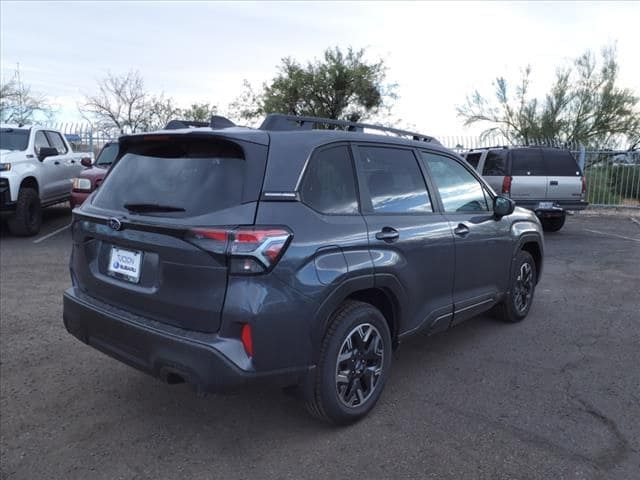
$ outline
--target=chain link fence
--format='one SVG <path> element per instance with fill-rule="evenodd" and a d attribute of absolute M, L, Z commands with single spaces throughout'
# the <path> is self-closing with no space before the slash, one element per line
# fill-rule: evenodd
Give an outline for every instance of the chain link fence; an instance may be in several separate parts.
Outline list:
<path fill-rule="evenodd" d="M 584 171 L 587 185 L 587 199 L 593 207 L 622 207 L 640 208 L 640 150 L 631 151 L 602 149 L 591 147 L 586 148 L 576 144 L 560 144 L 544 141 L 529 142 L 534 145 L 553 146 L 570 150 Z M 49 126 L 63 132 L 76 151 L 93 153 L 95 157 L 104 144 L 117 139 L 117 135 L 112 136 L 94 129 L 88 124 L 61 123 Z M 481 137 L 465 136 L 435 136 L 443 145 L 459 153 L 475 148 L 509 145 L 509 143 L 504 137 L 496 136 Z"/>

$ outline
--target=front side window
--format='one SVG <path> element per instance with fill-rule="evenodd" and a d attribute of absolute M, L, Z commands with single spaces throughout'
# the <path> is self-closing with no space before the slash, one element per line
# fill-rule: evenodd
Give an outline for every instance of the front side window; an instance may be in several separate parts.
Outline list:
<path fill-rule="evenodd" d="M 50 147 L 50 145 L 48 140 L 43 131 L 38 131 L 35 135 L 34 146 L 36 155 L 39 155 L 40 153 L 41 148 L 46 147 Z"/>
<path fill-rule="evenodd" d="M 430 199 L 420 168 L 412 151 L 402 149 L 383 147 L 359 147 L 358 170 L 370 199 L 373 212 L 380 214 L 427 213 L 433 211 Z"/>
<path fill-rule="evenodd" d="M 428 152 L 421 152 L 423 162 L 427 164 L 442 200 L 445 212 L 473 212 L 490 211 L 484 189 L 479 181 L 464 167 L 456 161 L 448 157 Z"/>
<path fill-rule="evenodd" d="M 354 176 L 350 153 L 347 146 L 343 145 L 321 150 L 314 154 L 311 159 L 304 177 L 300 192 L 302 202 L 321 213 L 330 214 L 353 214 L 358 213 L 358 207 Z"/>
<path fill-rule="evenodd" d="M 490 150 L 487 154 L 484 165 L 482 175 L 487 176 L 507 176 L 507 150 Z"/>
<path fill-rule="evenodd" d="M 47 130 L 46 135 L 51 146 L 57 149 L 58 154 L 62 155 L 67 153 L 68 150 L 60 134 L 56 132 L 48 131 Z"/>

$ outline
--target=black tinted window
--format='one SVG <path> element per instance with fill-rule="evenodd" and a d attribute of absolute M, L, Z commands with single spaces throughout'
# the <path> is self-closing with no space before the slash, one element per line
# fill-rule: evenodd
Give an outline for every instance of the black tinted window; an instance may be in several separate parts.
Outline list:
<path fill-rule="evenodd" d="M 568 150 L 552 149 L 542 151 L 545 160 L 545 164 L 547 171 L 546 175 L 555 176 L 580 176 L 580 170 L 572 154 Z"/>
<path fill-rule="evenodd" d="M 29 138 L 29 130 L 25 129 L 18 129 L 4 128 L 0 130 L 0 149 L 5 150 L 18 150 L 22 151 L 27 149 Z"/>
<path fill-rule="evenodd" d="M 507 175 L 507 150 L 492 150 L 487 153 L 484 165 L 482 175 L 491 176 L 503 176 Z"/>
<path fill-rule="evenodd" d="M 45 132 L 51 146 L 57 149 L 59 155 L 65 154 L 68 150 L 60 134 L 56 132 L 49 131 Z"/>
<path fill-rule="evenodd" d="M 332 214 L 346 214 L 357 213 L 358 209 L 354 175 L 349 151 L 347 146 L 337 146 L 321 150 L 314 154 L 310 161 L 301 189 L 301 195 L 302 201 L 314 209 L 323 213 Z"/>
<path fill-rule="evenodd" d="M 96 165 L 100 165 L 107 166 L 111 164 L 115 159 L 118 153 L 118 144 L 113 143 L 104 147 L 101 151 L 96 161 Z"/>
<path fill-rule="evenodd" d="M 166 206 L 185 210 L 165 213 L 149 212 L 153 215 L 197 216 L 231 207 L 241 204 L 246 163 L 241 149 L 231 142 L 191 141 L 170 141 L 148 142 L 130 146 L 127 152 L 113 168 L 96 195 L 93 205 L 112 210 L 125 210 L 124 205 L 145 204 Z"/>
<path fill-rule="evenodd" d="M 465 157 L 466 161 L 475 169 L 479 166 L 478 165 L 481 155 L 481 153 L 468 153 Z"/>
<path fill-rule="evenodd" d="M 484 190 L 478 180 L 464 167 L 453 159 L 432 153 L 422 152 L 423 161 L 427 162 L 433 179 L 441 196 L 445 212 L 464 212 L 485 211 L 489 210 Z"/>
<path fill-rule="evenodd" d="M 511 151 L 511 162 L 512 166 L 511 175 L 516 176 L 546 176 L 546 172 L 544 166 L 541 152 L 539 148 L 529 148 L 525 149 L 515 149 Z"/>
<path fill-rule="evenodd" d="M 412 151 L 385 147 L 359 147 L 358 172 L 362 178 L 371 200 L 372 208 L 375 213 L 421 213 L 433 211 L 430 200 L 420 168 Z"/>

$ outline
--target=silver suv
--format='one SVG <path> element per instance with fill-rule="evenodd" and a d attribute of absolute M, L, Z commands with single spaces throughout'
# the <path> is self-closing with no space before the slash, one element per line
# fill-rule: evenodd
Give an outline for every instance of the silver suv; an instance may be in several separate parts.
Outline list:
<path fill-rule="evenodd" d="M 564 226 L 567 210 L 582 210 L 589 205 L 585 200 L 586 184 L 582 171 L 570 151 L 551 147 L 492 147 L 480 149 L 473 149 L 463 155 L 469 164 L 479 172 L 497 193 L 508 196 L 515 201 L 517 205 L 534 211 L 539 218 L 545 230 L 552 232 L 560 230 Z"/>

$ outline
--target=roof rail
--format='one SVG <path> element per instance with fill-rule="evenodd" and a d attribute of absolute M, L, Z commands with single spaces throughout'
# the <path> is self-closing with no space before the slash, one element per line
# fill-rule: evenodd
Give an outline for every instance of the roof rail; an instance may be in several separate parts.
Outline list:
<path fill-rule="evenodd" d="M 413 132 L 371 124 L 332 119 L 319 117 L 278 114 L 268 114 L 259 128 L 261 130 L 280 131 L 297 130 L 311 130 L 317 125 L 321 125 L 335 127 L 340 127 L 347 131 L 363 132 L 366 129 L 371 129 L 389 133 L 404 137 L 409 137 L 414 140 L 419 141 L 439 143 L 437 140 L 430 136 Z"/>
<path fill-rule="evenodd" d="M 232 121 L 223 116 L 213 115 L 209 122 L 203 121 L 199 121 L 175 119 L 168 122 L 164 130 L 208 127 L 214 129 L 222 129 L 237 126 Z"/>

